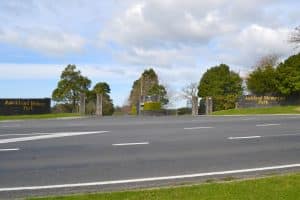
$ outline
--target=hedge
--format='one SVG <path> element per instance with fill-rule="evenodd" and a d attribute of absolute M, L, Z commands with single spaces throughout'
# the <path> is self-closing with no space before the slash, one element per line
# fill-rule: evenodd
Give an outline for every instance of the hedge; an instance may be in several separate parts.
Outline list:
<path fill-rule="evenodd" d="M 145 102 L 144 105 L 144 110 L 147 111 L 156 111 L 161 110 L 161 103 L 159 102 Z"/>

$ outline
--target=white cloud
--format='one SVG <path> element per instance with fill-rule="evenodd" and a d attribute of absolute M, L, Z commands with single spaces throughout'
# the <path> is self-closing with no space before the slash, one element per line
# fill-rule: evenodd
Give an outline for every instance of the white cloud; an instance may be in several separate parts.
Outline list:
<path fill-rule="evenodd" d="M 20 28 L 16 28 L 15 30 L 9 29 L 0 29 L 0 42 L 5 43 L 12 44 L 17 46 L 26 48 L 49 55 L 54 55 L 61 56 L 68 53 L 75 52 L 79 52 L 82 50 L 85 43 L 85 39 L 78 35 L 66 33 L 64 32 L 45 29 L 34 28 L 30 29 Z"/>

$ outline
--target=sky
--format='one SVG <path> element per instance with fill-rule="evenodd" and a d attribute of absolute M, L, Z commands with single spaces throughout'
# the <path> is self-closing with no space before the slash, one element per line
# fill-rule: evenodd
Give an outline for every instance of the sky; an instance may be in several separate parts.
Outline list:
<path fill-rule="evenodd" d="M 69 64 L 75 64 L 82 74 L 92 79 L 92 86 L 99 82 L 108 82 L 111 88 L 111 96 L 115 105 L 121 106 L 126 103 L 133 83 L 145 69 L 152 68 L 157 72 L 161 83 L 165 85 L 171 97 L 171 107 L 178 106 L 184 101 L 180 98 L 181 88 L 190 83 L 199 81 L 202 75 L 208 68 L 224 63 L 245 78 L 261 57 L 271 54 L 279 55 L 283 59 L 296 53 L 296 48 L 287 41 L 294 28 L 300 25 L 300 17 L 299 13 L 300 1 L 296 0 L 212 0 L 208 1 L 190 0 L 112 0 L 108 1 L 100 0 L 62 0 L 58 1 L 46 0 L 0 0 L 0 98 L 38 98 L 51 97 L 52 92 L 56 87 L 62 70 Z"/>

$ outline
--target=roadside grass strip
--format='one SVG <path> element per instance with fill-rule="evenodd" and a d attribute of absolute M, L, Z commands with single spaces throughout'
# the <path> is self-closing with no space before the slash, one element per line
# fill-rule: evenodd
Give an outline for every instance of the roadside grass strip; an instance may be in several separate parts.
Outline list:
<path fill-rule="evenodd" d="M 263 108 L 247 108 L 233 109 L 218 111 L 211 113 L 214 115 L 248 115 L 267 114 L 300 114 L 300 111 L 299 106 L 275 106 L 277 107 Z"/>
<path fill-rule="evenodd" d="M 87 200 L 91 199 L 96 200 L 120 200 L 122 199 L 135 200 L 188 200 L 240 200 L 244 199 L 251 200 L 295 200 L 300 198 L 300 173 L 294 173 L 296 174 L 283 175 L 247 180 L 240 180 L 232 181 L 232 179 L 222 179 L 226 182 L 218 182 L 214 183 L 214 180 L 209 179 L 211 183 L 207 183 L 198 185 L 184 186 L 179 186 L 167 188 L 146 189 L 142 190 L 128 191 L 104 193 L 92 194 L 82 194 L 70 196 L 34 198 L 28 200 Z"/>

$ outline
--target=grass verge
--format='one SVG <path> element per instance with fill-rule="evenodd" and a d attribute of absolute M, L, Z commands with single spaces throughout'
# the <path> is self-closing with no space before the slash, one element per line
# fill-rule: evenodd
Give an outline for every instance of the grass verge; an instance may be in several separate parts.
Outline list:
<path fill-rule="evenodd" d="M 85 194 L 70 196 L 40 198 L 30 199 L 33 200 L 86 200 L 90 199 L 97 200 L 119 200 L 123 199 L 130 200 L 172 200 L 176 199 L 181 200 L 208 200 L 212 199 L 229 200 L 245 200 L 243 199 L 252 200 L 292 200 L 299 199 L 300 195 L 300 172 L 295 174 L 293 174 L 263 178 L 247 180 L 217 183 L 212 183 L 197 185 L 157 189 L 152 189 L 137 191 L 130 191 L 94 194 Z"/>
<path fill-rule="evenodd" d="M 54 118 L 69 117 L 73 117 L 80 116 L 79 114 L 75 113 L 57 113 L 55 114 L 47 114 L 31 115 L 21 115 L 5 116 L 0 116 L 0 121 L 7 120 L 18 120 L 35 119 L 49 119 Z"/>
<path fill-rule="evenodd" d="M 259 114 L 300 114 L 300 106 L 276 106 L 278 107 L 264 108 L 251 108 L 235 109 L 225 110 L 213 112 L 213 115 L 241 115 L 246 114 L 244 115 Z"/>

